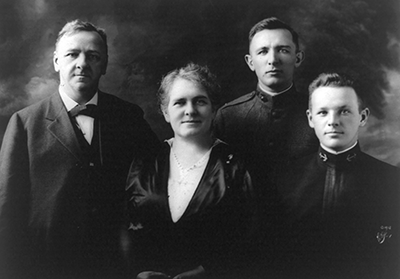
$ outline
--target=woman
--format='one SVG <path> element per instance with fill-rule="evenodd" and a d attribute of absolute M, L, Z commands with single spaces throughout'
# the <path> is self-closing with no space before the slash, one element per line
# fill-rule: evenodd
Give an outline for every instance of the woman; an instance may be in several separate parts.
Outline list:
<path fill-rule="evenodd" d="M 133 261 L 139 274 L 136 278 L 204 278 L 223 271 L 236 264 L 234 255 L 239 255 L 240 244 L 245 240 L 252 214 L 249 197 L 251 193 L 251 184 L 249 175 L 225 143 L 213 137 L 212 128 L 217 106 L 217 86 L 215 77 L 209 72 L 208 68 L 189 63 L 186 67 L 172 71 L 163 78 L 158 94 L 161 110 L 165 119 L 171 126 L 175 136 L 167 141 L 155 159 L 148 156 L 132 163 L 127 182 L 129 225 L 129 231 L 132 242 Z"/>

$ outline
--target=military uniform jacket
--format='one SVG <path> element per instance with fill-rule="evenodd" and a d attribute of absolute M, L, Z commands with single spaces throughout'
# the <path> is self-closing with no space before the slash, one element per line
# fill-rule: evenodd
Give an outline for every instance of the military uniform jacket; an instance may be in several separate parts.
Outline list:
<path fill-rule="evenodd" d="M 244 158 L 250 170 L 253 180 L 261 180 L 259 181 L 254 181 L 255 187 L 260 187 L 264 188 L 271 187 L 265 178 L 268 174 L 270 180 L 274 180 L 274 175 L 280 164 L 285 164 L 290 160 L 304 156 L 313 152 L 319 147 L 313 130 L 309 127 L 306 116 L 307 104 L 307 96 L 300 94 L 293 85 L 289 91 L 273 97 L 263 92 L 258 88 L 252 92 L 226 104 L 218 110 L 216 121 L 216 135 L 229 144 Z"/>
<path fill-rule="evenodd" d="M 283 269 L 289 269 L 300 278 L 399 278 L 400 244 L 400 170 L 363 153 L 358 146 L 342 154 L 334 155 L 320 148 L 318 153 L 310 155 L 295 162 L 289 166 L 282 180 L 281 195 L 285 210 L 281 222 L 282 226 L 280 242 L 283 253 L 281 265 Z"/>

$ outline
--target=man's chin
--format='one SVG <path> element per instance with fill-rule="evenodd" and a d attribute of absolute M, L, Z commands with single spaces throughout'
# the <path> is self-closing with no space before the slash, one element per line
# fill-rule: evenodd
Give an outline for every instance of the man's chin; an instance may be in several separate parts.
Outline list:
<path fill-rule="evenodd" d="M 90 83 L 79 82 L 74 85 L 74 89 L 77 91 L 90 91 L 94 89 L 95 87 L 94 85 Z"/>

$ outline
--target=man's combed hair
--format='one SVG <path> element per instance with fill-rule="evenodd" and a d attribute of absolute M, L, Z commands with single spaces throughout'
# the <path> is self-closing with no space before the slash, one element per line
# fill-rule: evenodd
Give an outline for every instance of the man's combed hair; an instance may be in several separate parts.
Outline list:
<path fill-rule="evenodd" d="M 357 84 L 353 78 L 346 74 L 342 73 L 321 73 L 316 79 L 312 81 L 308 88 L 309 94 L 309 108 L 311 104 L 311 97 L 313 93 L 317 88 L 324 87 L 348 87 L 353 88 L 357 96 L 359 101 L 359 105 L 360 109 L 364 109 L 365 107 L 364 101 L 362 97 L 358 92 L 357 88 L 358 88 Z"/>
<path fill-rule="evenodd" d="M 62 37 L 74 34 L 75 33 L 82 31 L 95 32 L 99 34 L 102 39 L 104 43 L 106 55 L 108 53 L 107 40 L 107 36 L 104 30 L 104 29 L 99 28 L 89 22 L 83 21 L 76 19 L 65 24 L 64 26 L 59 33 L 56 42 L 56 47 Z"/>
<path fill-rule="evenodd" d="M 218 83 L 215 75 L 211 73 L 208 67 L 192 63 L 189 63 L 184 67 L 174 70 L 170 72 L 162 78 L 161 84 L 159 89 L 157 93 L 158 100 L 161 110 L 164 111 L 168 104 L 169 96 L 169 92 L 174 82 L 178 79 L 184 79 L 204 88 L 211 102 L 213 108 L 217 109 L 219 105 L 219 93 L 220 87 Z"/>
<path fill-rule="evenodd" d="M 275 17 L 271 17 L 263 20 L 255 24 L 251 29 L 249 33 L 249 44 L 250 44 L 254 36 L 259 32 L 265 30 L 283 29 L 287 30 L 291 33 L 293 41 L 296 47 L 296 51 L 300 50 L 299 49 L 299 37 L 296 31 L 289 26 L 289 25 Z"/>

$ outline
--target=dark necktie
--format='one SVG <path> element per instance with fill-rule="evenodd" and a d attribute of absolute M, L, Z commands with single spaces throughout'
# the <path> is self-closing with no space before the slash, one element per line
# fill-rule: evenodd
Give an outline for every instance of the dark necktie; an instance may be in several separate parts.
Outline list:
<path fill-rule="evenodd" d="M 72 110 L 69 111 L 69 115 L 72 117 L 74 117 L 78 115 L 85 115 L 90 117 L 95 118 L 98 116 L 98 109 L 96 105 L 92 104 L 87 104 L 89 105 L 79 105 L 75 106 Z"/>

